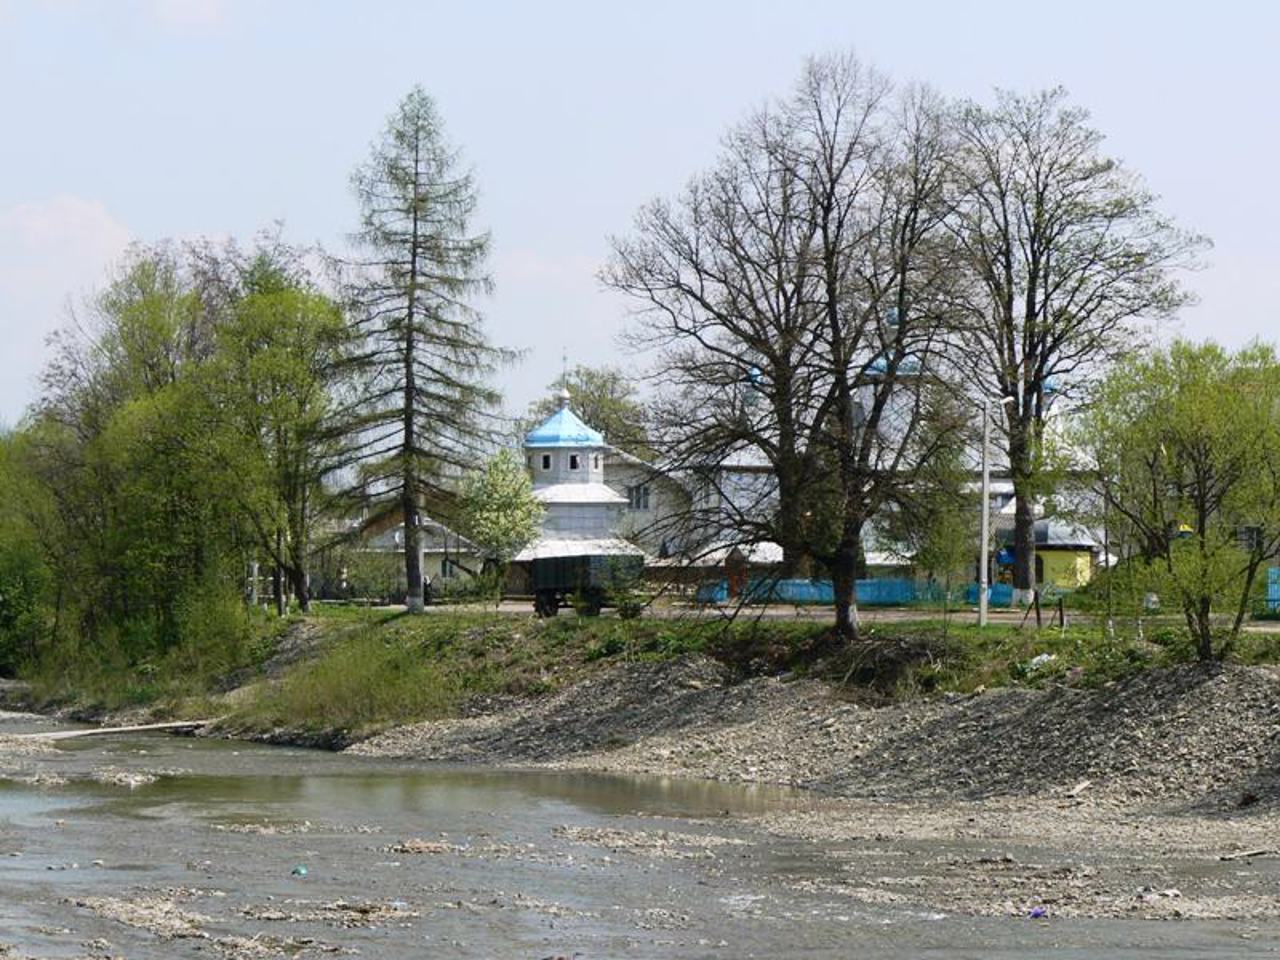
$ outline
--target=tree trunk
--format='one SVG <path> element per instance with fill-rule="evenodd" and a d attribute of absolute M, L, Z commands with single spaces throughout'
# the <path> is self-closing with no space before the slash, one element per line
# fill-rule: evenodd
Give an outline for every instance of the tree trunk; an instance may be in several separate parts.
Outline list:
<path fill-rule="evenodd" d="M 283 567 L 278 558 L 283 554 L 283 535 L 281 530 L 277 529 L 276 534 L 276 558 L 273 564 L 272 573 L 273 594 L 277 616 L 284 616 L 286 611 L 285 600 L 285 581 Z"/>
<path fill-rule="evenodd" d="M 1014 559 L 1013 584 L 1015 591 L 1014 603 L 1022 602 L 1036 588 L 1035 563 L 1035 530 L 1034 497 L 1031 490 L 1031 470 L 1024 464 L 1016 464 L 1013 470 L 1015 501 L 1015 512 L 1013 538 Z"/>
<path fill-rule="evenodd" d="M 1196 611 L 1196 635 L 1199 658 L 1203 663 L 1214 659 L 1210 613 L 1211 613 L 1211 601 L 1209 597 L 1201 597 Z"/>
<path fill-rule="evenodd" d="M 310 613 L 310 597 L 308 572 L 304 563 L 291 569 L 290 574 L 294 594 L 297 598 L 299 609 L 302 613 Z"/>
<path fill-rule="evenodd" d="M 407 587 L 406 606 L 410 613 L 420 613 L 424 611 L 423 585 L 420 543 L 421 530 L 419 526 L 416 498 L 407 486 L 402 498 L 404 519 L 404 552 Z"/>
<path fill-rule="evenodd" d="M 309 544 L 307 518 L 307 499 L 304 491 L 291 522 L 290 549 L 291 580 L 301 613 L 310 613 L 309 556 Z"/>
<path fill-rule="evenodd" d="M 838 636 L 848 640 L 856 640 L 858 636 L 858 625 L 856 601 L 856 582 L 859 564 L 861 535 L 859 527 L 856 531 L 848 531 L 836 553 L 832 569 L 836 620 L 835 629 Z"/>

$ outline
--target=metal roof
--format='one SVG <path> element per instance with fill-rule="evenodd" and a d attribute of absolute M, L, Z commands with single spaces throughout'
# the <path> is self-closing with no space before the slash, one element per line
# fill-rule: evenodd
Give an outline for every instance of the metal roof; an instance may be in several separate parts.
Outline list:
<path fill-rule="evenodd" d="M 1101 545 L 1100 537 L 1082 525 L 1049 518 L 1040 518 L 1035 520 L 1033 529 L 1034 541 L 1037 549 L 1099 549 Z M 1013 540 L 1014 524 L 1012 518 L 1006 515 L 997 515 L 996 535 L 1000 543 L 1006 546 L 1012 546 Z"/>
<path fill-rule="evenodd" d="M 625 504 L 629 499 L 604 483 L 579 483 L 556 484 L 534 488 L 533 493 L 536 498 L 546 504 L 560 503 L 571 504 Z"/>
<path fill-rule="evenodd" d="M 1037 547 L 1069 547 L 1093 549 L 1100 546 L 1097 538 L 1084 526 L 1051 519 L 1036 520 L 1034 527 L 1034 538 Z"/>
<path fill-rule="evenodd" d="M 593 447 L 602 447 L 606 445 L 603 435 L 586 424 L 566 406 L 559 410 L 539 426 L 526 435 L 524 445 L 531 448 Z"/>
<path fill-rule="evenodd" d="M 614 537 L 591 539 L 553 538 L 541 538 L 517 554 L 513 559 L 517 562 L 526 562 L 538 559 L 549 559 L 565 557 L 596 556 L 644 556 L 644 551 L 627 541 Z"/>

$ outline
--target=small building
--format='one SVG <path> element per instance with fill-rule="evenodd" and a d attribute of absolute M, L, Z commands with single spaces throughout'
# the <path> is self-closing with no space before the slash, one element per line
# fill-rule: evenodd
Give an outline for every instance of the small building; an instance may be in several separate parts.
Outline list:
<path fill-rule="evenodd" d="M 626 500 L 617 531 L 622 537 L 640 546 L 651 559 L 660 560 L 678 556 L 688 539 L 688 529 L 691 495 L 682 482 L 654 465 L 611 446 L 605 454 L 605 482 Z"/>
<path fill-rule="evenodd" d="M 479 550 L 467 539 L 443 524 L 425 516 L 419 516 L 419 547 L 421 554 L 421 568 L 424 579 L 438 584 L 480 572 L 484 559 Z M 390 554 L 402 559 L 404 552 L 404 523 L 398 521 L 379 530 L 367 532 L 362 547 L 366 551 Z"/>
<path fill-rule="evenodd" d="M 335 524 L 317 551 L 315 596 L 321 599 L 377 598 L 400 603 L 406 594 L 404 559 L 404 525 L 399 508 L 392 508 L 369 517 L 355 518 Z M 419 551 L 424 585 L 430 583 L 430 593 L 438 593 L 470 578 L 482 569 L 484 558 L 474 544 L 445 525 L 424 515 L 419 516 Z"/>
<path fill-rule="evenodd" d="M 1064 590 L 1073 590 L 1087 585 L 1092 579 L 1096 567 L 1100 561 L 1101 545 L 1096 537 L 1086 527 L 1049 518 L 1041 518 L 1034 522 L 1036 584 Z M 1010 566 L 1013 561 L 1013 531 L 1011 523 L 999 522 L 997 532 L 998 541 L 1003 545 L 996 558 L 998 566 Z"/>
<path fill-rule="evenodd" d="M 583 595 L 589 612 L 596 612 L 604 601 L 609 579 L 618 568 L 643 568 L 644 551 L 622 537 L 621 526 L 628 499 L 605 482 L 605 459 L 609 448 L 602 434 L 585 424 L 570 408 L 570 394 L 562 389 L 558 411 L 526 435 L 523 446 L 535 496 L 546 509 L 539 537 L 514 558 L 514 563 L 526 571 L 529 588 L 535 596 L 535 609 L 542 615 L 552 615 L 569 596 Z"/>

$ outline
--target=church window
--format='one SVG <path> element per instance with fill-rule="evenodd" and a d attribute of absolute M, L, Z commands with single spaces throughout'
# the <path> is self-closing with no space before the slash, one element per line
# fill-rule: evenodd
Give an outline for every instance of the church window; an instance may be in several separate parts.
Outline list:
<path fill-rule="evenodd" d="M 633 511 L 648 511 L 650 508 L 650 486 L 646 483 L 636 485 L 627 487 L 629 505 L 629 509 Z"/>

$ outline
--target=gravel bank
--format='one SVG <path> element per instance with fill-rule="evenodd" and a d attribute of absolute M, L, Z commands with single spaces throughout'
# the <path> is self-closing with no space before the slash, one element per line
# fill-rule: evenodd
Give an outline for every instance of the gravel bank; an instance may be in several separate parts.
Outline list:
<path fill-rule="evenodd" d="M 832 796 L 885 799 L 1100 796 L 1128 802 L 1158 802 L 1217 809 L 1268 803 L 1280 797 L 1280 676 L 1270 668 L 1189 666 L 1146 672 L 1099 689 L 1004 689 L 873 708 L 848 701 L 823 681 L 758 678 L 736 684 L 718 663 L 699 659 L 674 663 L 638 664 L 616 669 L 539 700 L 474 704 L 471 717 L 402 727 L 349 748 L 358 754 L 690 776 L 802 786 Z"/>
<path fill-rule="evenodd" d="M 814 789 L 812 802 L 754 818 L 755 825 L 783 840 L 811 843 L 842 866 L 833 876 L 783 878 L 798 889 L 850 902 L 851 909 L 891 905 L 979 916 L 1233 920 L 1243 941 L 1280 913 L 1280 677 L 1268 668 L 1190 666 L 1146 673 L 1100 689 L 1006 689 L 875 708 L 851 702 L 823 681 L 759 678 L 736 684 L 715 662 L 697 661 L 627 667 L 534 702 L 477 705 L 474 717 L 401 728 L 350 749 L 364 754 L 777 783 Z"/>

